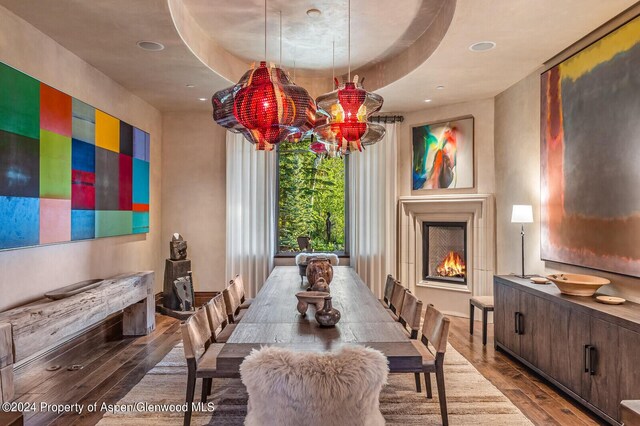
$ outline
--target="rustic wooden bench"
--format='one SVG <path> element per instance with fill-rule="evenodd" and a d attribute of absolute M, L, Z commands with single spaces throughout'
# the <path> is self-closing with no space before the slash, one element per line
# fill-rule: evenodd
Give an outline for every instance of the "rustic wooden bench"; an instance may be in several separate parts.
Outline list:
<path fill-rule="evenodd" d="M 0 313 L 0 402 L 10 401 L 13 397 L 13 367 L 69 340 L 116 313 L 123 312 L 123 336 L 148 335 L 155 327 L 154 272 L 140 272 L 122 275 L 107 279 L 98 287 L 58 300 L 43 299 Z"/>

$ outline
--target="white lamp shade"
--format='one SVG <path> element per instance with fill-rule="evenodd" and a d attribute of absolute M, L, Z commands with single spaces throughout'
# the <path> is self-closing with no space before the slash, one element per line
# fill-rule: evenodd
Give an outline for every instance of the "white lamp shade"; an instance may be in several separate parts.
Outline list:
<path fill-rule="evenodd" d="M 514 223 L 533 223 L 533 213 L 531 205 L 513 205 L 512 215 L 511 222 Z"/>

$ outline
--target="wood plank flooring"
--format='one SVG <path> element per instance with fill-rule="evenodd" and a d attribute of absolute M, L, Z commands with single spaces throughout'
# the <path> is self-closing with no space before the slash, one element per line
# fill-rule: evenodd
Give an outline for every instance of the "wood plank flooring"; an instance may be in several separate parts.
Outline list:
<path fill-rule="evenodd" d="M 21 370 L 16 371 L 16 402 L 25 402 L 67 404 L 84 404 L 85 407 L 93 403 L 116 403 L 158 362 L 181 340 L 178 320 L 170 317 L 156 315 L 156 330 L 148 336 L 138 337 L 123 337 L 120 332 L 121 328 L 121 321 L 114 321 L 97 332 L 90 333 L 90 337 L 78 339 L 54 357 Z M 55 412 L 37 411 L 24 413 L 25 425 L 93 425 L 101 419 L 103 413 L 89 413 L 85 410 L 81 415 L 76 412 Z M 67 367 L 74 364 L 81 364 L 83 369 L 68 372 Z M 59 370 L 50 373 L 46 368 L 55 365 L 61 365 Z"/>
<path fill-rule="evenodd" d="M 88 337 L 78 339 L 62 351 L 32 367 L 16 372 L 17 401 L 90 404 L 97 402 L 116 403 L 159 361 L 181 340 L 179 321 L 169 317 L 156 315 L 157 326 L 155 331 L 148 336 L 136 338 L 123 337 L 118 333 L 120 322 L 114 321 Z M 482 347 L 481 322 L 476 322 L 474 336 L 469 335 L 467 319 L 451 317 L 450 343 L 537 425 L 597 425 L 601 423 L 542 379 L 503 353 L 493 351 L 493 326 L 489 325 L 489 335 L 487 347 Z M 25 413 L 25 425 L 94 425 L 101 419 L 102 413 L 89 413 L 85 412 L 80 415 L 73 413 Z M 67 366 L 72 364 L 83 364 L 83 369 L 76 371 L 67 371 Z M 53 372 L 46 371 L 47 366 L 62 365 L 60 370 Z"/>
<path fill-rule="evenodd" d="M 493 324 L 488 324 L 487 345 L 483 347 L 481 322 L 476 321 L 474 325 L 474 336 L 469 335 L 469 320 L 465 318 L 451 317 L 451 322 L 449 340 L 452 346 L 466 358 L 484 376 L 489 380 L 502 392 L 536 425 L 560 425 L 564 426 L 599 425 L 605 424 L 545 380 L 506 354 L 494 349 L 493 340 Z"/>

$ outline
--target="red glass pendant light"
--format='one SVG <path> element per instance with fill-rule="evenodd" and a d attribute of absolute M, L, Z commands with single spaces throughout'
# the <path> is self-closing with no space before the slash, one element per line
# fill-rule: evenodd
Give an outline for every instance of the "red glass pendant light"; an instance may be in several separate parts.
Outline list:
<path fill-rule="evenodd" d="M 239 82 L 235 85 L 217 92 L 212 96 L 213 118 L 217 123 L 233 132 L 242 133 L 247 140 L 256 145 L 257 150 L 272 150 L 274 146 L 292 135 L 309 131 L 315 122 L 315 103 L 305 89 L 292 83 L 287 74 L 280 68 L 273 65 L 268 66 L 265 60 L 245 73 Z M 265 57 L 266 55 L 266 0 L 265 2 Z"/>

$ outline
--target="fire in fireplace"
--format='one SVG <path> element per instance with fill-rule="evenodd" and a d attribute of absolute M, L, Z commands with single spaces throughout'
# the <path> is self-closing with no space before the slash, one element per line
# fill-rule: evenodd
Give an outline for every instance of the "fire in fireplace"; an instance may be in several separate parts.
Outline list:
<path fill-rule="evenodd" d="M 466 266 L 461 256 L 456 252 L 450 251 L 443 261 L 436 267 L 436 271 L 439 276 L 444 277 L 455 277 L 464 278 L 466 271 Z"/>
<path fill-rule="evenodd" d="M 466 248 L 467 242 L 466 227 L 466 223 L 462 222 L 423 222 L 423 271 L 424 279 L 460 284 L 466 284 Z"/>

